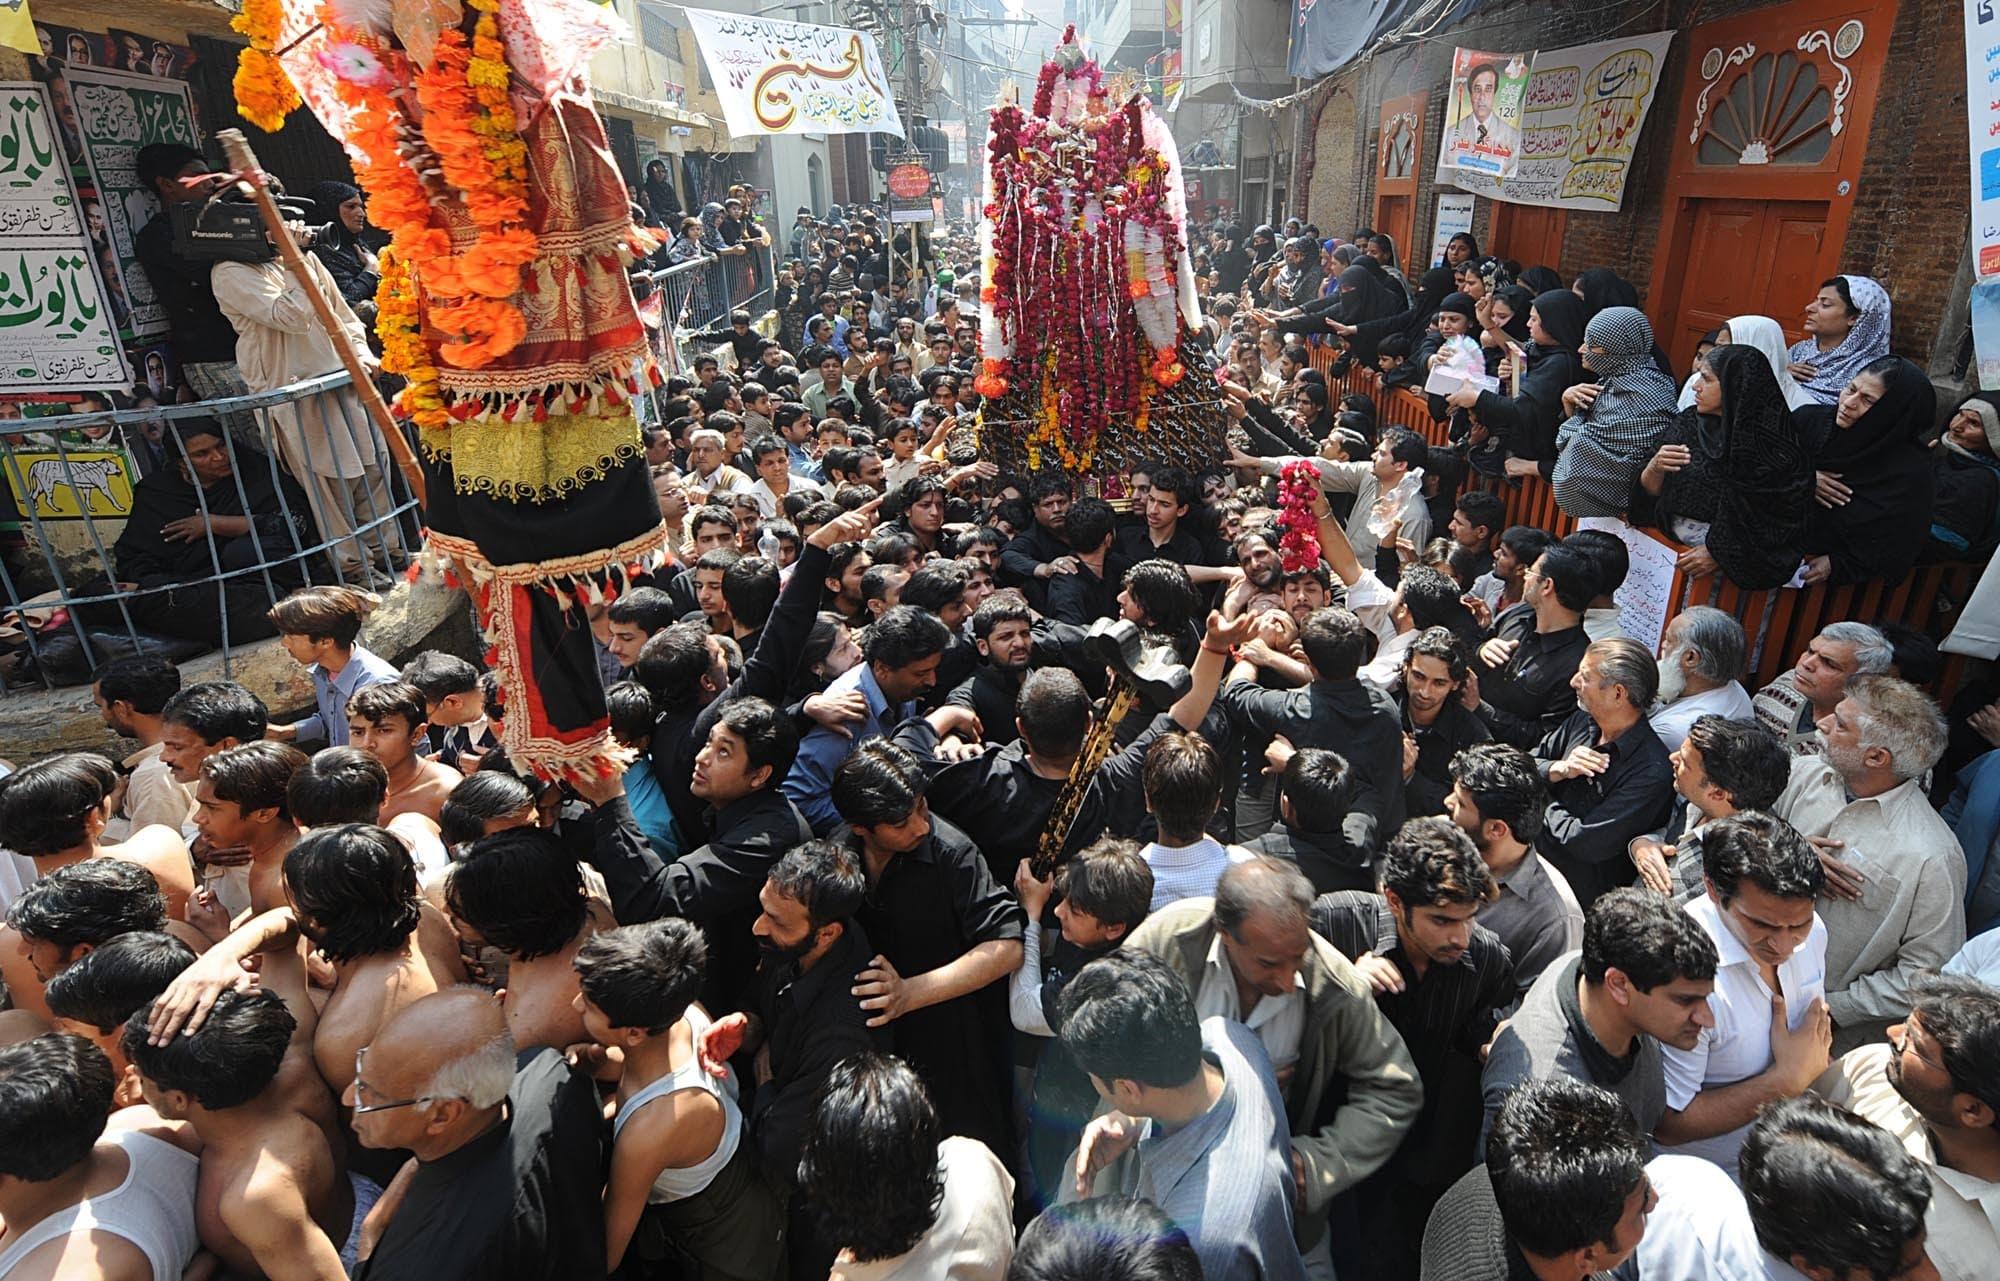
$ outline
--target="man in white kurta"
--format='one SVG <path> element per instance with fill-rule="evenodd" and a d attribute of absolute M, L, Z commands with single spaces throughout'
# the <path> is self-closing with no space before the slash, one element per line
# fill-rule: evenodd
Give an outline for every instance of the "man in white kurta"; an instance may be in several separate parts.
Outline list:
<path fill-rule="evenodd" d="M 387 483 L 390 463 L 385 443 L 351 388 L 343 388 L 268 409 L 269 431 L 279 460 L 307 492 L 321 537 L 334 543 L 330 550 L 344 579 L 360 585 L 385 585 L 367 562 L 389 571 L 404 552 L 399 528 L 389 515 L 395 505 Z M 211 284 L 220 307 L 237 332 L 237 364 L 252 392 L 264 392 L 343 369 L 342 360 L 301 285 L 276 258 L 264 263 L 219 262 L 211 271 Z M 348 342 L 372 365 L 367 333 L 318 259 L 309 253 L 302 256 L 312 283 L 323 295 Z"/>

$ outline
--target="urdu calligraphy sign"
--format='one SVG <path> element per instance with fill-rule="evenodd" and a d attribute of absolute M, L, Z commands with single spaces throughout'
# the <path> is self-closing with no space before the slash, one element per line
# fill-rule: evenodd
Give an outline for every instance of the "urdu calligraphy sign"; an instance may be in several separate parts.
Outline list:
<path fill-rule="evenodd" d="M 1674 33 L 1668 31 L 1537 53 L 1523 108 L 1519 155 L 1515 171 L 1502 177 L 1460 169 L 1439 171 L 1439 181 L 1504 202 L 1564 208 L 1609 211 L 1619 209 L 1641 131 L 1660 84 L 1661 74 Z"/>
<path fill-rule="evenodd" d="M 76 199 L 67 179 L 67 166 L 54 125 L 46 89 L 37 83 L 0 85 L 0 242 L 12 247 L 31 243 L 72 245 L 85 234 Z"/>
<path fill-rule="evenodd" d="M 0 83 L 0 395 L 127 388 L 133 383 L 106 294 L 91 228 L 87 227 L 54 131 L 47 88 L 37 83 Z"/>
<path fill-rule="evenodd" d="M 853 29 L 791 22 L 692 8 L 685 11 L 714 84 L 731 137 L 779 134 L 881 132 L 903 136 L 904 132 L 873 35 Z"/>

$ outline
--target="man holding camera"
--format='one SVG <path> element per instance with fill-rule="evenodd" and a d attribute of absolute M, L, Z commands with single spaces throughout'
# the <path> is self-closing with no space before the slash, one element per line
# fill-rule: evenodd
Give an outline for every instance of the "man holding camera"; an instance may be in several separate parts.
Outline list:
<path fill-rule="evenodd" d="M 134 253 L 171 321 L 171 330 L 187 386 L 203 401 L 244 395 L 250 392 L 236 363 L 237 333 L 219 308 L 210 280 L 211 260 L 187 257 L 175 250 L 171 213 L 178 203 L 208 200 L 226 177 L 212 172 L 199 150 L 178 143 L 154 143 L 141 148 L 136 159 L 137 176 L 157 195 L 163 208 L 134 237 Z M 255 438 L 254 422 L 231 424 Z"/>

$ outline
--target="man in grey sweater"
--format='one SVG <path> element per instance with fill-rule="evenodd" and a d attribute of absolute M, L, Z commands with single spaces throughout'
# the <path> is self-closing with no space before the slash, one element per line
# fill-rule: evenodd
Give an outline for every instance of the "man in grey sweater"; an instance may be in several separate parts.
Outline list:
<path fill-rule="evenodd" d="M 1692 918 L 1652 891 L 1624 887 L 1601 896 L 1586 918 L 1582 951 L 1554 962 L 1528 991 L 1517 1014 L 1496 1035 L 1481 1078 L 1484 1103 L 1481 1146 L 1508 1094 L 1521 1082 L 1563 1075 L 1606 1088 L 1627 1103 L 1643 1134 L 1649 1135 L 1667 1108 L 1660 1043 L 1693 1050 L 1703 1029 L 1714 1024 L 1708 1004 L 1719 959 L 1713 942 Z"/>

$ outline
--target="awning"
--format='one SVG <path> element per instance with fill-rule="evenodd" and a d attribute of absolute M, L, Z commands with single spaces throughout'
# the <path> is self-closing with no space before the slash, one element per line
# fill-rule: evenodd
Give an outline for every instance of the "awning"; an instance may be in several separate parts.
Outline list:
<path fill-rule="evenodd" d="M 1461 21 L 1492 0 L 1291 0 L 1292 18 L 1288 73 L 1297 78 L 1314 79 L 1340 69 L 1380 42 L 1399 33 L 1399 27 L 1421 25 L 1426 32 L 1439 32 Z M 1439 8 L 1449 7 L 1441 16 Z"/>

